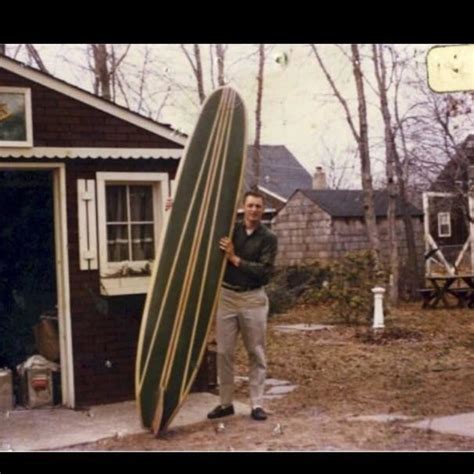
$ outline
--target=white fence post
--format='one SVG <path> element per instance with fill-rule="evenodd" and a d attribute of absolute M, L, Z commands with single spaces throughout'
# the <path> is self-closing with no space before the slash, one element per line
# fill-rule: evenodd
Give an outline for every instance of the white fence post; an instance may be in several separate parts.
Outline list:
<path fill-rule="evenodd" d="M 382 287 L 376 287 L 371 290 L 374 295 L 374 314 L 373 329 L 383 329 L 384 327 L 383 299 L 383 296 L 386 290 Z"/>

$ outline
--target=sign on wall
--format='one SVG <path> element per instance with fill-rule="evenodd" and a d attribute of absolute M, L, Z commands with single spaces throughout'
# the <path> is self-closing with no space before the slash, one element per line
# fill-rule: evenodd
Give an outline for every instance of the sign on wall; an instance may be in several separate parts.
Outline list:
<path fill-rule="evenodd" d="M 31 95 L 31 90 L 26 88 L 0 87 L 0 147 L 33 147 L 32 124 Z"/>

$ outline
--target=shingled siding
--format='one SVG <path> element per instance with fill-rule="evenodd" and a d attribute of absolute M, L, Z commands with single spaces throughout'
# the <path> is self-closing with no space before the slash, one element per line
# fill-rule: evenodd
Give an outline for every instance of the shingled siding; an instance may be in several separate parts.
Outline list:
<path fill-rule="evenodd" d="M 370 246 L 364 222 L 361 218 L 345 218 L 341 217 L 333 218 L 300 192 L 297 192 L 275 218 L 271 227 L 278 237 L 279 246 L 276 265 L 281 267 L 286 266 L 311 264 L 315 262 L 326 263 L 343 256 L 348 252 L 368 250 Z M 388 221 L 384 218 L 378 218 L 377 220 L 382 248 L 382 259 L 388 263 Z M 423 237 L 423 227 L 421 218 L 413 218 L 417 248 L 421 270 L 423 266 L 423 254 L 424 250 Z M 397 234 L 399 241 L 399 257 L 402 261 L 406 259 L 407 252 L 403 220 L 397 219 Z"/>
<path fill-rule="evenodd" d="M 30 88 L 32 99 L 33 133 L 35 147 L 104 147 L 169 148 L 181 148 L 181 146 L 167 139 L 110 115 L 86 104 L 5 70 L 0 68 L 0 86 L 19 87 Z"/>
<path fill-rule="evenodd" d="M 331 258 L 331 244 L 333 233 L 333 224 L 330 216 L 319 208 L 303 194 L 298 192 L 293 197 L 279 213 L 272 222 L 272 229 L 278 237 L 278 251 L 276 261 L 276 266 L 286 266 L 308 264 L 318 261 L 323 261 Z"/>
<path fill-rule="evenodd" d="M 124 172 L 168 172 L 172 178 L 176 172 L 177 160 L 107 160 L 75 159 L 66 162 L 67 213 L 71 307 L 71 318 L 73 346 L 76 401 L 79 406 L 100 403 L 128 400 L 134 398 L 134 372 L 136 348 L 145 295 L 134 295 L 105 297 L 100 294 L 99 270 L 84 271 L 79 268 L 79 245 L 77 203 L 77 179 L 96 179 L 96 173 L 101 171 Z"/>
<path fill-rule="evenodd" d="M 352 218 L 336 218 L 333 220 L 334 232 L 331 253 L 331 258 L 341 258 L 346 252 L 368 250 L 370 247 L 365 225 L 362 219 Z M 389 246 L 388 219 L 379 217 L 377 220 L 378 231 L 381 244 L 381 256 L 384 263 L 388 264 L 389 260 Z M 412 218 L 415 235 L 415 239 L 419 264 L 419 268 L 423 270 L 424 258 L 424 248 L 423 225 L 421 218 Z M 399 259 L 402 262 L 407 261 L 408 253 L 405 234 L 405 229 L 402 218 L 398 218 L 396 223 Z"/>

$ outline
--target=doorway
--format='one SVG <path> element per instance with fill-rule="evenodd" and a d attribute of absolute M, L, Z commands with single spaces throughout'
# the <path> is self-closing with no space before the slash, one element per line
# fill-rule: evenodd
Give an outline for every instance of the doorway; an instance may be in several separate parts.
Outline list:
<path fill-rule="evenodd" d="M 74 395 L 69 300 L 65 191 L 65 174 L 64 165 L 0 164 L 0 367 L 9 367 L 14 373 L 17 366 L 35 354 L 45 355 L 44 326 L 55 329 L 54 337 L 50 335 L 48 343 L 47 359 L 60 364 L 60 371 L 55 378 L 55 402 L 74 408 Z M 55 339 L 55 348 L 51 351 L 52 339 Z"/>

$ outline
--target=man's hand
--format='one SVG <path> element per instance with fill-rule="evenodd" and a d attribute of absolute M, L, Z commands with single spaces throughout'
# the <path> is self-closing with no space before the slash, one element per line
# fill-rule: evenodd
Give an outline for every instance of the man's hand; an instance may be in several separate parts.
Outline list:
<path fill-rule="evenodd" d="M 236 255 L 235 256 L 234 246 L 232 240 L 228 237 L 223 237 L 220 241 L 219 243 L 220 249 L 224 251 L 226 255 L 226 257 L 234 266 L 238 267 L 240 263 L 240 259 L 241 258 Z"/>
<path fill-rule="evenodd" d="M 170 197 L 168 197 L 165 204 L 165 211 L 166 211 L 170 210 L 173 204 L 173 199 Z"/>

